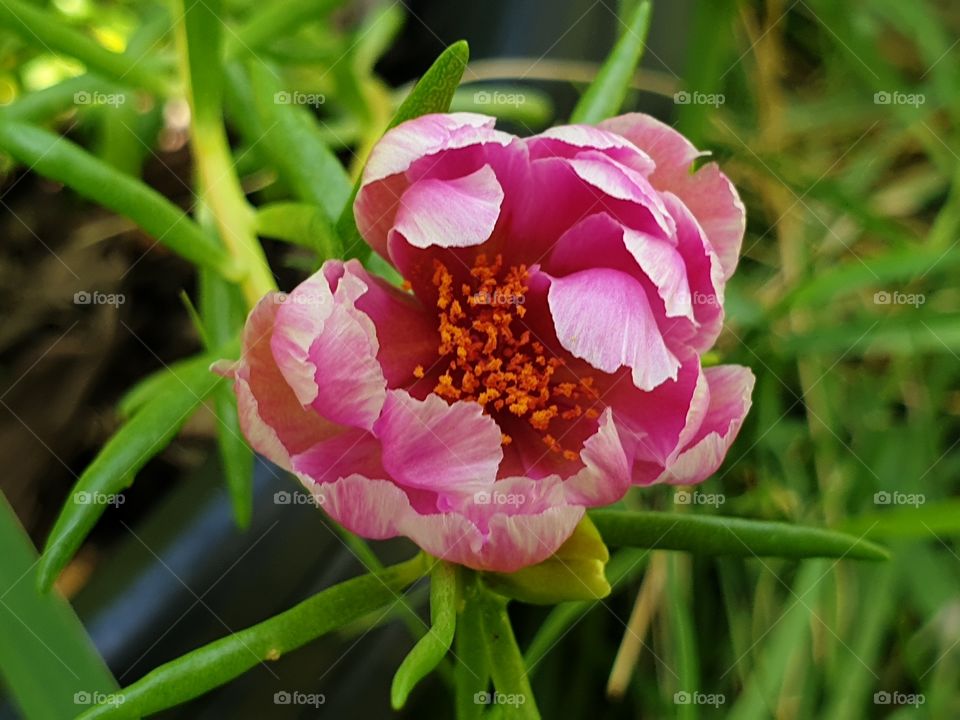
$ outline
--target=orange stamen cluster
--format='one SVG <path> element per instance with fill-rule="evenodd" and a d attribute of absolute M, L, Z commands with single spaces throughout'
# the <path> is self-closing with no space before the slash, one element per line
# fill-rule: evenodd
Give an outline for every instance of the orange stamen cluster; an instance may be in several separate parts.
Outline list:
<path fill-rule="evenodd" d="M 525 265 L 512 266 L 504 274 L 502 256 L 498 255 L 492 263 L 481 253 L 476 259 L 469 282 L 454 289 L 455 279 L 445 265 L 435 260 L 432 281 L 438 292 L 439 330 L 440 335 L 439 356 L 449 361 L 432 392 L 449 401 L 466 400 L 478 402 L 486 413 L 508 412 L 522 418 L 543 435 L 543 441 L 552 450 L 571 460 L 576 459 L 576 453 L 564 449 L 550 431 L 551 422 L 557 418 L 572 420 L 584 415 L 591 418 L 599 416 L 595 409 L 582 409 L 580 402 L 583 398 L 597 399 L 591 378 L 561 382 L 556 376 L 564 361 L 551 355 L 523 324 L 525 295 L 528 289 L 528 271 Z M 424 377 L 423 367 L 417 367 L 413 373 L 418 377 Z M 502 441 L 505 446 L 513 440 L 504 433 Z"/>

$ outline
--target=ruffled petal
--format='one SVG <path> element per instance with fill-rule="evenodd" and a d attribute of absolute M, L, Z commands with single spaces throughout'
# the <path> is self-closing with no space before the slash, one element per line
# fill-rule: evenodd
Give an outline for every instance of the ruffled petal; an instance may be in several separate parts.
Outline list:
<path fill-rule="evenodd" d="M 601 415 L 597 432 L 586 441 L 579 455 L 585 467 L 564 483 L 569 503 L 589 507 L 607 505 L 620 500 L 631 486 L 631 462 L 628 456 L 614 420 L 612 409 L 607 407 Z"/>
<path fill-rule="evenodd" d="M 671 127 L 648 115 L 637 113 L 630 113 L 603 121 L 600 127 L 624 136 L 653 158 L 657 168 L 650 178 L 656 188 L 675 193 L 690 210 L 703 228 L 721 263 L 724 279 L 728 279 L 736 268 L 746 224 L 746 210 L 734 186 L 714 162 L 703 165 L 694 173 L 690 172 L 692 163 L 699 157 L 706 154 L 697 150 L 686 138 Z"/>
<path fill-rule="evenodd" d="M 599 266 L 622 270 L 638 277 L 642 275 L 653 284 L 656 294 L 663 306 L 665 317 L 684 317 L 693 322 L 692 295 L 687 278 L 687 272 L 683 257 L 672 242 L 622 225 L 605 211 L 585 217 L 560 237 L 549 257 L 544 263 L 544 269 L 552 275 L 562 275 Z"/>
<path fill-rule="evenodd" d="M 377 358 L 379 346 L 373 321 L 355 307 L 355 301 L 369 289 L 359 275 L 347 272 L 339 279 L 334 292 L 325 273 L 321 270 L 284 297 L 277 314 L 271 348 L 280 371 L 303 405 L 311 407 L 327 420 L 347 426 L 370 429 L 380 412 L 386 394 L 386 381 Z"/>
<path fill-rule="evenodd" d="M 429 176 L 432 168 L 441 169 L 445 180 L 468 175 L 478 168 L 466 158 L 453 157 L 454 151 L 480 145 L 507 146 L 516 141 L 516 137 L 494 130 L 495 118 L 469 113 L 428 114 L 406 122 L 388 131 L 372 151 L 364 170 L 361 186 L 354 204 L 354 213 L 361 236 L 384 258 L 389 258 L 387 243 L 389 232 L 393 226 L 404 193 L 411 183 Z M 417 162 L 430 158 L 422 168 Z"/>
<path fill-rule="evenodd" d="M 489 238 L 498 220 L 504 193 L 492 168 L 487 164 L 467 176 L 447 180 L 428 178 L 414 183 L 403 194 L 394 227 L 412 246 L 423 249 L 431 246 L 450 247 L 467 247 L 480 244 Z"/>
<path fill-rule="evenodd" d="M 479 405 L 471 402 L 447 403 L 437 395 L 432 394 L 419 401 L 402 390 L 393 390 L 388 393 L 382 412 L 374 427 L 374 432 L 381 442 L 383 465 L 393 480 L 401 486 L 431 490 L 438 493 L 438 503 L 452 502 L 451 498 L 463 497 L 487 488 L 493 484 L 502 455 L 500 430 L 490 416 L 483 414 Z"/>
<path fill-rule="evenodd" d="M 575 273 L 559 278 L 550 278 L 548 300 L 558 339 L 564 348 L 576 357 L 586 360 L 592 366 L 607 373 L 612 373 L 624 366 L 631 368 L 634 384 L 643 391 L 653 389 L 669 378 L 675 379 L 680 363 L 665 345 L 643 288 L 631 276 L 616 270 L 600 268 Z"/>
<path fill-rule="evenodd" d="M 341 431 L 340 427 L 329 422 L 303 407 L 279 370 L 271 351 L 271 341 L 274 331 L 277 312 L 280 306 L 272 294 L 264 297 L 251 312 L 244 330 L 241 357 L 231 371 L 237 396 L 240 428 L 252 447 L 278 465 L 289 469 L 291 455 L 301 452 L 320 440 L 331 437 Z"/>
<path fill-rule="evenodd" d="M 696 432 L 657 480 L 673 484 L 692 484 L 700 482 L 716 472 L 737 435 L 745 417 L 751 406 L 751 394 L 756 380 L 750 368 L 729 365 L 707 368 L 704 373 L 709 390 L 709 404 Z"/>

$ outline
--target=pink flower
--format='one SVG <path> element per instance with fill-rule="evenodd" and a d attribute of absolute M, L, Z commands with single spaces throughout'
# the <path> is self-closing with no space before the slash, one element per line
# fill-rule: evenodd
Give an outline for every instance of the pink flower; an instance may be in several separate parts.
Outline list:
<path fill-rule="evenodd" d="M 241 360 L 232 368 L 244 432 L 256 450 L 296 474 L 328 513 L 346 528 L 369 539 L 407 536 L 429 553 L 473 568 L 509 572 L 548 558 L 571 534 L 587 508 L 620 500 L 631 484 L 701 482 L 718 468 L 748 411 L 754 378 L 749 369 L 737 366 L 701 367 L 699 356 L 712 346 L 722 326 L 724 285 L 736 266 L 745 223 L 744 209 L 731 182 L 711 163 L 691 174 L 691 163 L 702 154 L 673 129 L 643 114 L 622 115 L 596 127 L 567 125 L 524 140 L 494 129 L 494 119 L 472 113 L 423 116 L 387 132 L 369 159 L 354 209 L 361 234 L 407 281 L 401 291 L 353 262 L 330 261 L 289 295 L 267 296 L 248 318 Z"/>

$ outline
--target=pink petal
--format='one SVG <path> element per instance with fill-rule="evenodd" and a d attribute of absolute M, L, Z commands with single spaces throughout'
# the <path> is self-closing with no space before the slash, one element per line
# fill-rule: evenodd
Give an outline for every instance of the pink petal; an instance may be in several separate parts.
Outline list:
<path fill-rule="evenodd" d="M 449 150 L 490 142 L 506 145 L 514 140 L 513 136 L 493 129 L 496 122 L 496 118 L 472 113 L 426 114 L 401 124 L 387 132 L 373 149 L 364 169 L 362 184 L 365 185 L 405 171 L 417 160 L 423 157 Z"/>
<path fill-rule="evenodd" d="M 303 405 L 311 407 L 328 420 L 347 426 L 370 429 L 380 412 L 386 394 L 386 381 L 377 359 L 379 346 L 373 321 L 355 307 L 356 300 L 368 291 L 368 285 L 356 274 L 347 271 L 338 281 L 333 293 L 325 272 L 335 274 L 337 267 L 327 268 L 315 274 L 287 296 L 277 312 L 275 329 L 271 346 L 277 365 Z"/>
<path fill-rule="evenodd" d="M 427 489 L 437 492 L 441 499 L 469 495 L 488 487 L 494 482 L 498 466 L 502 458 L 500 430 L 490 416 L 483 414 L 479 405 L 471 402 L 447 403 L 437 395 L 430 394 L 423 400 L 417 400 L 402 390 L 392 390 L 387 394 L 382 413 L 375 425 L 374 432 L 382 444 L 383 465 L 395 482 L 406 487 Z"/>
<path fill-rule="evenodd" d="M 425 179 L 414 183 L 403 194 L 395 222 L 395 228 L 412 246 L 423 249 L 431 246 L 450 247 L 466 247 L 480 244 L 489 238 L 497 222 L 504 193 L 492 168 L 487 164 L 474 173 L 451 180 Z"/>
<path fill-rule="evenodd" d="M 597 432 L 584 443 L 580 456 L 585 466 L 579 473 L 565 482 L 565 488 L 569 502 L 576 505 L 593 506 L 607 505 L 618 501 L 625 495 L 631 484 L 630 460 L 627 456 L 614 419 L 612 410 L 608 407 L 603 411 Z"/>
<path fill-rule="evenodd" d="M 298 454 L 291 459 L 291 469 L 303 479 L 310 479 L 304 484 L 329 483 L 351 474 L 361 474 L 368 477 L 385 478 L 389 477 L 382 464 L 380 442 L 370 433 L 362 429 L 350 428 L 336 436 L 316 443 L 304 452 Z"/>
<path fill-rule="evenodd" d="M 702 155 L 686 138 L 669 126 L 647 115 L 632 112 L 603 122 L 600 127 L 624 136 L 653 158 L 657 167 L 650 179 L 656 188 L 670 191 L 677 195 L 691 211 L 703 228 L 718 256 L 723 270 L 724 279 L 729 279 L 736 267 L 745 230 L 745 208 L 734 186 L 715 163 L 706 164 L 691 174 L 690 169 L 694 160 Z"/>
<path fill-rule="evenodd" d="M 582 152 L 574 158 L 567 161 L 579 177 L 606 197 L 626 201 L 645 208 L 662 231 L 668 237 L 674 234 L 673 222 L 664 206 L 659 194 L 642 174 L 627 166 L 599 152 Z"/>
<path fill-rule="evenodd" d="M 566 505 L 549 506 L 536 512 L 509 514 L 493 507 L 484 520 L 484 532 L 465 515 L 458 512 L 422 514 L 416 512 L 402 489 L 387 481 L 351 475 L 334 482 L 321 485 L 308 484 L 319 505 L 333 518 L 350 531 L 371 539 L 384 539 L 401 535 L 406 536 L 431 555 L 479 570 L 503 572 L 511 572 L 546 559 L 553 554 L 572 533 L 585 512 L 582 507 Z"/>
<path fill-rule="evenodd" d="M 677 455 L 657 481 L 675 484 L 691 484 L 700 482 L 716 472 L 737 435 L 745 417 L 751 406 L 751 394 L 756 380 L 750 368 L 730 365 L 707 368 L 704 372 L 709 389 L 709 404 L 704 417 L 692 439 Z"/>
<path fill-rule="evenodd" d="M 626 227 L 614 219 L 609 213 L 601 212 L 586 217 L 561 236 L 544 266 L 552 275 L 560 275 L 599 266 L 622 270 L 636 276 L 639 269 L 652 283 L 663 305 L 666 317 L 685 317 L 692 321 L 694 319 L 686 268 L 683 258 L 673 243 L 658 237 Z"/>
<path fill-rule="evenodd" d="M 394 287 L 382 279 L 367 272 L 359 262 L 353 259 L 342 266 L 341 275 L 345 273 L 356 276 L 368 289 L 354 301 L 354 306 L 373 322 L 379 347 L 376 357 L 389 387 L 402 387 L 416 382 L 412 371 L 419 365 L 427 367 L 436 361 L 439 338 L 437 331 L 437 318 L 435 313 L 427 311 L 413 296 Z M 324 267 L 335 268 L 334 261 L 329 261 Z"/>
<path fill-rule="evenodd" d="M 653 160 L 635 145 L 618 134 L 587 125 L 567 125 L 554 127 L 526 140 L 532 158 L 553 157 L 573 157 L 581 150 L 597 150 L 630 167 L 645 176 L 649 175 L 656 169 Z"/>
<path fill-rule="evenodd" d="M 411 183 L 428 175 L 428 168 L 442 166 L 446 179 L 469 174 L 477 169 L 461 158 L 456 158 L 447 152 L 479 145 L 508 146 L 516 140 L 513 136 L 494 130 L 495 118 L 467 113 L 425 115 L 406 122 L 388 131 L 373 149 L 365 167 L 361 187 L 354 204 L 354 213 L 361 236 L 384 258 L 388 258 L 387 239 L 404 192 Z M 429 158 L 429 165 L 418 168 L 413 178 L 406 174 L 417 162 Z M 451 175 L 450 163 L 461 166 L 461 171 Z"/>
<path fill-rule="evenodd" d="M 548 301 L 559 341 L 574 356 L 585 360 L 595 368 L 611 374 L 624 365 L 631 368 L 635 385 L 641 389 L 650 390 L 669 378 L 675 379 L 680 363 L 668 349 L 659 331 L 645 293 L 639 283 L 628 275 L 616 270 L 599 268 L 579 272 L 559 278 L 550 278 Z"/>
<path fill-rule="evenodd" d="M 277 366 L 270 348 L 276 315 L 280 306 L 272 294 L 262 298 L 250 315 L 244 330 L 241 357 L 234 370 L 240 426 L 244 435 L 253 448 L 275 463 L 288 468 L 290 455 L 299 453 L 318 441 L 335 435 L 340 429 L 302 406 Z"/>
<path fill-rule="evenodd" d="M 690 211 L 681 200 L 670 192 L 663 194 L 664 203 L 675 220 L 677 229 L 677 247 L 686 267 L 689 286 L 689 293 L 696 323 L 692 325 L 685 323 L 676 323 L 664 333 L 672 347 L 674 340 L 688 345 L 701 354 L 712 347 L 722 328 L 724 313 L 724 281 L 722 267 L 705 234 Z"/>

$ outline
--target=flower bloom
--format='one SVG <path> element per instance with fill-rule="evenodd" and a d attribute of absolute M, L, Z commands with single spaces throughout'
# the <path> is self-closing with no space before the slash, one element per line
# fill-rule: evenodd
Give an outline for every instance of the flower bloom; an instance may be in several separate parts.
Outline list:
<path fill-rule="evenodd" d="M 511 572 L 549 557 L 569 537 L 587 508 L 615 503 L 633 485 L 699 483 L 717 469 L 749 409 L 754 377 L 740 366 L 701 367 L 700 356 L 712 346 L 722 326 L 724 285 L 736 266 L 745 224 L 744 208 L 733 186 L 713 162 L 691 171 L 700 154 L 683 136 L 651 117 L 631 113 L 594 126 L 563 126 L 525 140 L 494 129 L 494 118 L 458 113 L 423 116 L 390 130 L 373 150 L 354 207 L 360 234 L 405 280 L 402 290 L 369 272 L 357 261 L 330 261 L 288 295 L 266 296 L 250 314 L 240 361 L 226 372 L 234 378 L 243 432 L 257 451 L 296 474 L 330 516 L 351 531 L 372 539 L 406 535 L 429 553 L 477 569 Z"/>

